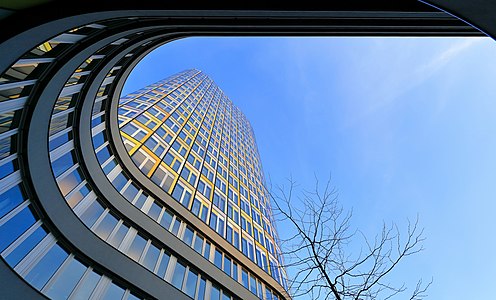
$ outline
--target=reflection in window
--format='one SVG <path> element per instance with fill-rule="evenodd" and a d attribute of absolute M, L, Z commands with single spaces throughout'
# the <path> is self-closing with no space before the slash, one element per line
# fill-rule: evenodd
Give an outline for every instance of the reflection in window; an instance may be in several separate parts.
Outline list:
<path fill-rule="evenodd" d="M 38 290 L 42 288 L 62 263 L 68 255 L 59 245 L 55 244 L 41 259 L 33 269 L 29 272 L 25 278 L 25 280 Z"/>

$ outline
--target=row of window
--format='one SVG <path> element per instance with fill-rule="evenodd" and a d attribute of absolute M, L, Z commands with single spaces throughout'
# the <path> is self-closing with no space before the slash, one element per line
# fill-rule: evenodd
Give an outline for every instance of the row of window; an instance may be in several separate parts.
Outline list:
<path fill-rule="evenodd" d="M 227 174 L 220 165 L 228 165 L 228 160 L 217 154 L 217 159 L 213 159 L 209 153 L 202 150 L 207 144 L 200 141 L 200 145 L 195 142 L 192 148 L 193 152 L 203 151 L 199 158 L 191 152 L 188 156 L 187 163 L 180 157 L 185 157 L 188 152 L 187 146 L 182 147 L 177 141 L 179 137 L 174 142 L 174 134 L 169 135 L 169 140 L 163 143 L 158 154 L 156 144 L 150 148 L 148 143 L 154 136 L 144 130 L 142 137 L 150 136 L 144 146 L 150 151 L 143 151 L 144 147 L 135 152 L 132 158 L 138 167 L 155 182 L 162 182 L 165 175 L 168 179 L 167 184 L 159 185 L 166 191 L 173 194 L 176 199 L 183 192 L 184 188 L 173 173 L 178 173 L 189 184 L 192 191 L 197 184 L 197 190 L 211 201 L 225 214 L 225 199 L 218 194 L 227 195 L 236 204 L 240 201 L 240 207 L 247 213 L 249 225 L 242 228 L 272 254 L 277 257 L 272 239 L 263 236 L 274 237 L 272 228 L 262 216 L 268 217 L 268 211 L 253 194 L 249 195 L 248 191 L 241 185 L 239 187 L 240 193 L 244 197 L 238 198 L 238 181 L 229 174 L 229 185 L 223 180 L 227 178 Z M 138 132 L 142 132 L 143 124 L 137 120 L 122 127 L 122 131 L 132 138 L 136 137 Z M 216 172 L 211 170 L 206 165 L 202 167 L 203 161 L 201 155 L 205 155 L 205 163 L 215 164 L 218 158 L 220 162 Z M 225 237 L 224 220 L 221 220 L 220 234 Z M 202 177 L 213 182 L 215 174 L 218 174 L 213 187 Z M 251 227 L 251 219 L 263 228 Z M 201 217 L 204 221 L 209 212 L 203 212 Z M 212 213 L 214 222 L 210 222 L 215 228 L 216 215 Z M 132 141 L 124 139 L 125 145 L 132 145 Z M 260 262 L 259 265 L 268 270 L 268 265 Z M 250 255 L 251 251 L 246 250 L 247 255 L 254 260 L 254 255 Z M 166 150 L 167 144 L 172 144 L 171 149 Z M 164 154 L 163 164 L 158 161 Z M 199 133 L 195 140 L 202 139 Z M 202 176 L 195 172 L 201 169 Z M 136 149 L 135 143 L 129 149 Z M 149 171 L 156 167 L 155 173 Z M 206 104 L 212 111 L 212 105 Z M 172 120 L 167 119 L 170 123 L 175 124 Z M 212 193 L 213 189 L 220 192 Z M 220 107 L 221 100 L 216 106 Z M 243 199 L 250 199 L 251 203 Z M 239 224 L 238 217 L 235 222 Z M 209 102 L 214 102 L 213 97 Z"/>
<path fill-rule="evenodd" d="M 114 163 L 111 164 L 114 168 L 106 168 L 110 161 L 114 161 L 114 157 L 110 153 L 110 149 L 107 142 L 101 142 L 106 140 L 106 133 L 103 131 L 96 132 L 93 138 L 97 153 L 97 157 L 102 165 L 104 170 L 108 175 L 109 179 L 116 189 L 129 201 L 166 229 L 181 239 L 187 244 L 228 274 L 234 279 L 242 283 L 237 262 L 236 262 L 217 248 L 209 241 L 166 208 L 158 201 L 154 199 L 136 186 L 133 182 L 124 175 L 120 167 Z M 183 205 L 187 206 L 190 198 L 192 193 L 182 190 L 174 196 L 178 199 Z M 272 273 L 279 272 L 275 267 L 272 269 Z M 106 154 L 103 156 L 98 156 L 102 151 Z M 252 252 L 253 255 L 253 243 L 251 241 Z M 259 280 L 252 276 L 262 286 Z M 274 294 L 273 299 L 278 299 Z M 194 205 L 191 210 L 195 210 Z M 207 208 L 203 208 L 204 213 Z M 278 274 L 276 278 L 280 278 Z"/>
<path fill-rule="evenodd" d="M 104 203 L 100 201 L 82 175 L 73 150 L 73 140 L 69 137 L 70 129 L 66 136 L 66 142 L 49 152 L 52 165 L 52 170 L 60 190 L 70 206 L 83 223 L 102 239 L 161 278 L 184 292 L 191 297 L 197 299 L 220 299 L 220 295 L 225 299 L 232 299 L 229 294 L 207 280 L 197 271 L 170 254 L 168 250 L 163 248 L 158 241 L 153 241 L 144 237 L 136 229 L 129 225 L 107 208 Z M 99 96 L 99 101 L 94 103 L 99 109 L 103 108 L 107 91 L 105 88 Z M 98 127 L 104 119 L 104 115 L 97 112 L 93 121 L 93 126 Z M 53 130 L 49 133 L 56 135 L 61 131 Z M 55 107 L 66 104 L 57 101 Z M 71 125 L 71 120 L 66 123 L 68 129 Z M 50 141 L 55 139 L 50 135 Z M 218 291 L 219 297 L 215 297 Z M 104 86 L 110 82 L 106 81 Z"/>
<path fill-rule="evenodd" d="M 26 54 L 5 73 L 0 77 L 0 112 L 5 112 L 0 117 L 2 128 L 0 135 L 0 253 L 4 260 L 13 270 L 33 287 L 52 299 L 87 299 L 91 297 L 106 299 L 138 299 L 137 295 L 120 283 L 114 281 L 96 266 L 89 264 L 73 254 L 51 234 L 49 230 L 39 218 L 35 210 L 23 191 L 22 176 L 17 161 L 16 145 L 18 120 L 36 80 L 31 74 L 39 74 L 54 60 L 52 57 L 71 46 L 75 42 L 105 27 L 103 24 L 90 24 L 73 30 L 69 33 L 64 33 L 36 47 Z M 85 77 L 91 68 L 92 58 L 80 68 L 79 73 L 70 78 L 58 101 L 58 109 L 54 111 L 54 121 L 51 127 L 54 137 L 49 144 L 54 148 L 62 143 L 71 134 L 61 128 L 71 113 L 70 105 L 72 96 L 81 87 L 76 83 Z"/>

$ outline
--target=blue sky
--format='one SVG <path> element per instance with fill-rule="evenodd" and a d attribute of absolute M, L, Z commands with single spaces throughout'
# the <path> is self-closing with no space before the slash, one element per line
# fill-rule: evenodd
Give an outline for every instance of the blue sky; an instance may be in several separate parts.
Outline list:
<path fill-rule="evenodd" d="M 419 277 L 435 280 L 429 291 L 429 299 L 466 299 L 469 292 L 471 299 L 484 299 L 491 294 L 496 266 L 496 235 L 492 232 L 496 225 L 496 118 L 496 43 L 490 39 L 406 38 L 189 38 L 169 43 L 151 53 L 133 71 L 124 89 L 125 94 L 187 68 L 196 68 L 206 72 L 243 111 L 251 122 L 255 132 L 265 172 L 274 184 L 282 183 L 290 174 L 303 186 L 312 188 L 314 175 L 325 178 L 331 171 L 334 185 L 339 189 L 341 204 L 355 213 L 351 224 L 369 234 L 379 231 L 383 221 L 405 225 L 407 218 L 414 219 L 418 213 L 427 238 L 424 253 L 408 258 L 393 274 L 393 281 L 407 282 L 411 287 Z"/>

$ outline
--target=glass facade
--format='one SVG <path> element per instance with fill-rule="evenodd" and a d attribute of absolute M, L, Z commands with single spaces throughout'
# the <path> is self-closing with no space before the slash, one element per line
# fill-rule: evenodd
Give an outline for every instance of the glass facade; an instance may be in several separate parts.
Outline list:
<path fill-rule="evenodd" d="M 192 299 L 241 299 L 230 287 L 236 286 L 260 299 L 284 299 L 284 292 L 270 277 L 285 285 L 268 198 L 264 192 L 261 168 L 252 129 L 244 116 L 206 75 L 196 70 L 188 70 L 155 84 L 156 92 L 147 88 L 137 92 L 140 96 L 127 95 L 118 104 L 113 94 L 119 73 L 136 57 L 132 51 L 122 56 L 106 71 L 92 98 L 87 96 L 88 85 L 94 84 L 95 74 L 128 40 L 139 39 L 143 32 L 137 31 L 119 38 L 93 51 L 91 55 L 81 58 L 82 63 L 71 68 L 71 73 L 61 81 L 60 89 L 46 103 L 47 128 L 43 133 L 47 146 L 35 155 L 45 155 L 49 169 L 43 170 L 57 189 L 71 218 L 85 226 L 92 237 L 160 282 Z M 120 22 L 111 20 L 74 28 L 38 45 L 13 64 L 0 78 L 0 257 L 30 286 L 50 299 L 145 299 L 154 298 L 132 281 L 132 277 L 109 268 L 74 245 L 57 227 L 57 222 L 47 222 L 46 195 L 40 194 L 33 185 L 40 173 L 30 173 L 27 159 L 17 152 L 28 144 L 21 132 L 31 132 L 22 119 L 37 102 L 38 84 L 57 62 L 56 57 L 72 51 L 88 38 L 107 33 L 104 29 Z M 151 218 L 162 231 L 188 246 L 192 253 L 216 267 L 217 273 L 204 270 L 203 264 L 194 265 L 165 240 L 151 234 L 149 228 L 142 228 L 136 216 L 129 216 L 120 211 L 94 180 L 82 153 L 81 143 L 92 142 L 91 152 L 98 168 L 111 186 L 120 193 L 118 201 L 124 201 L 145 218 Z M 108 111 L 112 103 L 117 103 L 118 122 L 114 125 L 121 130 L 124 144 L 136 166 L 153 182 L 192 213 L 190 217 L 179 213 L 143 187 L 121 163 L 110 136 Z M 191 217 L 200 219 L 217 234 L 206 234 L 192 224 Z M 90 134 L 86 141 L 81 140 L 80 122 L 87 117 Z M 219 242 L 220 237 L 232 245 L 239 253 L 226 250 Z M 238 258 L 243 252 L 256 265 L 250 266 Z M 92 107 L 85 116 L 81 112 L 85 103 Z"/>
<path fill-rule="evenodd" d="M 280 283 L 285 285 L 284 278 L 281 274 L 281 257 L 271 211 L 269 197 L 265 188 L 262 168 L 253 130 L 249 122 L 244 115 L 209 77 L 202 72 L 194 69 L 187 70 L 120 98 L 119 119 L 122 141 L 136 166 L 157 185 L 178 201 L 256 264 Z"/>

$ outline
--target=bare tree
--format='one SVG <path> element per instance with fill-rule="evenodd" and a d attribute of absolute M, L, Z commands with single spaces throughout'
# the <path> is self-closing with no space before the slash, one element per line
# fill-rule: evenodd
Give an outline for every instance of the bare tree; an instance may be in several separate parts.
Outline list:
<path fill-rule="evenodd" d="M 406 294 L 407 288 L 405 284 L 396 287 L 388 281 L 388 277 L 399 263 L 407 257 L 422 252 L 424 239 L 423 230 L 418 225 L 418 216 L 414 223 L 408 221 L 407 231 L 402 235 L 396 224 L 387 225 L 383 223 L 382 230 L 372 240 L 359 230 L 352 230 L 350 224 L 353 211 L 344 211 L 338 200 L 337 190 L 331 186 L 331 178 L 322 189 L 317 178 L 314 191 L 303 191 L 294 196 L 296 184 L 292 178 L 288 180 L 289 186 L 280 186 L 270 193 L 276 208 L 276 218 L 282 218 L 285 224 L 290 224 L 294 231 L 294 235 L 280 241 L 286 268 L 293 271 L 289 280 L 290 291 L 295 298 L 303 296 L 319 299 L 356 300 L 389 299 L 401 293 L 411 300 L 423 299 L 432 280 L 425 285 L 420 278 L 414 290 Z M 362 247 L 358 254 L 349 253 L 349 244 L 361 243 Z"/>

